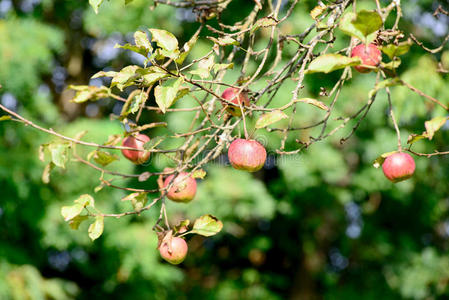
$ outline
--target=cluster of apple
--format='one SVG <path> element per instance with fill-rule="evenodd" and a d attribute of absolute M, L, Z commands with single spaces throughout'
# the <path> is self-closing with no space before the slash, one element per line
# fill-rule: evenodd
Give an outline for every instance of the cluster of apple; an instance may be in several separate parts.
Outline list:
<path fill-rule="evenodd" d="M 395 183 L 405 180 L 411 177 L 415 170 L 415 163 L 412 157 L 408 153 L 400 152 L 396 152 L 396 153 L 389 155 L 382 164 L 382 169 L 385 176 L 391 181 Z M 371 71 L 371 69 L 363 66 L 377 66 L 381 63 L 382 56 L 381 52 L 377 46 L 373 43 L 367 45 L 363 44 L 360 44 L 353 48 L 351 53 L 351 57 L 359 57 L 363 64 L 354 67 L 359 73 L 367 73 Z"/>
<path fill-rule="evenodd" d="M 240 139 L 233 140 L 228 151 L 228 157 L 231 164 L 235 169 L 253 172 L 260 170 L 264 165 L 266 158 L 266 150 L 260 143 L 254 140 Z M 174 202 L 189 203 L 195 196 L 197 188 L 196 180 L 186 172 L 181 172 L 176 176 L 173 174 L 165 178 L 163 182 L 163 187 L 166 188 L 171 184 L 171 188 L 166 192 L 166 197 Z M 180 264 L 185 258 L 188 251 L 188 246 L 185 240 L 180 237 L 174 237 L 170 235 L 169 237 L 164 237 L 159 246 L 159 251 L 162 258 L 168 262 L 174 264 Z M 124 157 L 136 164 L 142 164 L 148 161 L 150 157 L 150 152 L 144 150 L 144 145 L 151 140 L 147 135 L 139 133 L 139 134 L 127 136 L 122 143 L 123 147 L 135 148 L 137 150 L 123 149 L 121 150 Z M 228 88 L 223 92 L 222 97 L 235 105 L 235 106 L 222 103 L 227 112 L 233 116 L 241 116 L 241 106 L 249 106 L 249 100 L 246 92 L 241 92 L 236 88 Z"/>
<path fill-rule="evenodd" d="M 264 146 L 255 140 L 238 138 L 231 143 L 228 150 L 228 159 L 233 168 L 251 172 L 255 172 L 261 169 L 264 165 L 267 155 Z M 197 188 L 196 180 L 186 172 L 181 172 L 176 177 L 174 173 L 163 180 L 163 187 L 166 188 L 171 184 L 171 188 L 166 193 L 167 198 L 176 202 L 187 203 L 191 201 L 195 196 Z M 383 172 L 389 180 L 396 183 L 408 179 L 413 175 L 415 168 L 415 163 L 413 159 L 409 154 L 401 152 L 397 152 L 387 157 L 382 165 Z M 188 246 L 185 240 L 180 237 L 175 237 L 170 234 L 169 237 L 164 237 L 159 246 L 159 250 L 161 257 L 171 264 L 178 264 L 185 260 L 188 250 Z M 144 144 L 151 140 L 146 134 L 138 134 L 134 136 L 129 136 L 124 139 L 122 143 L 124 147 L 134 148 L 139 151 L 129 150 L 122 150 L 122 154 L 129 160 L 136 164 L 141 164 L 149 160 L 150 152 L 144 150 Z M 351 57 L 360 57 L 362 64 L 354 67 L 358 72 L 367 73 L 372 70 L 367 66 L 377 66 L 381 60 L 381 52 L 375 44 L 360 44 L 352 50 Z M 242 116 L 242 107 L 251 105 L 248 96 L 245 92 L 233 87 L 228 87 L 222 94 L 222 98 L 228 101 L 228 103 L 222 102 L 223 106 L 230 115 L 238 117 Z"/>

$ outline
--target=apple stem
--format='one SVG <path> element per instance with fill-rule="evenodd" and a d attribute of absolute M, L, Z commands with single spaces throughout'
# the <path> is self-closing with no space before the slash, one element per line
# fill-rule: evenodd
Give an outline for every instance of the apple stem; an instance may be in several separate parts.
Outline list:
<path fill-rule="evenodd" d="M 400 132 L 394 113 L 392 105 L 391 96 L 390 90 L 389 87 L 386 87 L 387 96 L 389 105 L 389 111 L 390 117 L 392 121 L 397 135 L 398 151 L 402 153 L 402 149 Z M 386 77 L 383 71 L 381 71 L 383 77 L 386 78 Z"/>
<path fill-rule="evenodd" d="M 245 112 L 243 108 L 243 104 L 242 102 L 244 101 L 240 101 L 239 105 L 242 113 L 243 124 L 245 139 L 248 139 L 249 138 L 247 130 L 246 123 Z"/>

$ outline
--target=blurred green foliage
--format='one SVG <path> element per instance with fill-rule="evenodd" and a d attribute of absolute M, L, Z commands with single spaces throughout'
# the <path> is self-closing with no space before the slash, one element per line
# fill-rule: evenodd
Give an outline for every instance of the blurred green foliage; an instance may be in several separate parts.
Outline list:
<path fill-rule="evenodd" d="M 387 114 L 387 94 L 381 91 L 368 116 L 352 138 L 341 146 L 339 139 L 349 133 L 355 121 L 332 137 L 311 147 L 297 156 L 276 156 L 273 152 L 280 144 L 280 135 L 260 130 L 254 134 L 265 142 L 270 155 L 266 169 L 256 174 L 243 173 L 224 165 L 224 156 L 206 167 L 207 177 L 199 183 L 198 197 L 189 205 L 167 203 L 173 224 L 184 218 L 194 219 L 206 213 L 214 214 L 224 222 L 224 231 L 209 240 L 199 236 L 188 236 L 189 256 L 179 268 L 162 262 L 156 249 L 158 239 L 151 229 L 158 216 L 157 209 L 140 215 L 106 220 L 104 236 L 92 243 L 87 235 L 88 224 L 82 224 L 78 231 L 71 230 L 60 214 L 60 208 L 85 193 L 94 195 L 97 207 L 106 212 L 118 212 L 131 209 L 130 204 L 119 200 L 127 193 L 106 187 L 95 193 L 100 172 L 70 161 L 65 169 L 54 169 L 49 185 L 42 184 L 41 176 L 45 163 L 38 160 L 38 146 L 55 138 L 14 122 L 0 122 L 0 299 L 89 299 L 103 297 L 118 299 L 379 299 L 434 299 L 448 297 L 449 265 L 449 187 L 447 180 L 449 161 L 447 157 L 416 158 L 417 172 L 409 181 L 394 185 L 386 180 L 380 170 L 372 167 L 373 160 L 382 153 L 394 150 L 396 146 L 395 133 Z M 114 44 L 129 40 L 135 30 L 156 27 L 172 31 L 182 43 L 198 28 L 190 11 L 162 6 L 150 11 L 148 1 L 136 0 L 126 6 L 118 0 L 105 1 L 96 16 L 86 1 L 65 1 L 45 0 L 27 8 L 25 1 L 14 1 L 0 19 L 0 98 L 2 103 L 46 127 L 52 127 L 70 136 L 87 129 L 86 141 L 105 142 L 109 135 L 124 133 L 119 122 L 107 118 L 116 108 L 111 100 L 104 100 L 72 110 L 60 87 L 72 83 L 86 84 L 95 72 L 107 68 L 117 69 L 138 59 L 114 48 Z M 444 102 L 449 98 L 448 75 L 436 72 L 438 55 L 425 54 L 419 47 L 413 46 L 410 52 L 402 57 L 401 78 Z M 404 144 L 409 133 L 422 133 L 425 121 L 445 113 L 403 87 L 392 87 L 392 99 L 400 124 Z M 424 22 L 438 1 L 403 1 L 404 18 L 400 26 L 416 35 L 428 45 L 438 46 L 441 41 L 435 23 Z M 367 94 L 374 86 L 375 74 L 354 74 L 352 80 L 346 84 L 335 109 L 335 116 L 350 116 L 368 100 Z M 315 1 L 301 1 L 281 30 L 286 34 L 297 34 L 313 22 L 308 13 L 315 5 Z M 122 158 L 109 167 L 124 173 L 161 170 L 169 163 L 163 155 L 154 155 L 148 165 L 136 167 Z M 338 77 L 337 73 L 306 76 L 303 96 L 317 97 L 321 87 L 330 88 Z M 446 126 L 430 141 L 418 141 L 414 147 L 417 152 L 448 151 L 449 133 Z M 300 105 L 294 123 L 303 126 L 323 116 L 323 112 L 305 104 Z M 223 14 L 225 24 L 234 22 L 252 10 L 252 1 L 233 0 L 234 13 Z M 168 114 L 169 130 L 181 132 L 190 125 L 191 112 L 181 118 Z M 295 83 L 287 82 L 274 98 L 273 107 L 288 103 Z M 201 37 L 190 57 L 197 57 L 208 51 L 213 44 Z M 236 67 L 224 79 L 233 82 L 239 75 L 239 65 L 244 54 L 240 53 L 235 60 Z M 149 188 L 157 186 L 154 180 L 143 183 L 130 180 L 120 183 Z M 338 32 L 335 48 L 342 48 L 350 41 Z M 297 132 L 299 140 L 317 134 L 318 129 Z M 76 58 L 84 64 L 78 73 L 70 66 Z M 185 108 L 195 102 L 187 97 L 175 105 Z M 372 1 L 357 1 L 365 8 L 374 8 Z M 265 45 L 267 37 L 260 29 L 260 48 Z M 78 146 L 79 153 L 85 156 L 91 150 Z M 155 129 L 154 134 L 168 134 L 164 129 Z M 332 119 L 328 125 L 334 127 L 341 123 Z M 448 19 L 440 17 L 442 24 L 448 28 Z M 159 120 L 158 114 L 144 117 Z M 449 56 L 447 46 L 442 58 Z M 256 62 L 248 70 L 257 68 Z"/>

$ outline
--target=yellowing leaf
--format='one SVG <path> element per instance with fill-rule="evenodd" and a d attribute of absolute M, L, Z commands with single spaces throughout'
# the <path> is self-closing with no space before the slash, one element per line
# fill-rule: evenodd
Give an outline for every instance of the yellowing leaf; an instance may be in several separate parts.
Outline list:
<path fill-rule="evenodd" d="M 88 234 L 92 241 L 100 237 L 103 232 L 104 228 L 104 217 L 100 215 L 95 217 L 95 222 L 90 225 L 88 229 Z"/>
<path fill-rule="evenodd" d="M 263 128 L 281 120 L 284 119 L 288 118 L 288 117 L 285 113 L 280 110 L 275 110 L 264 114 L 260 116 L 256 122 L 256 123 L 255 127 L 258 128 L 256 129 Z"/>
<path fill-rule="evenodd" d="M 320 101 L 317 100 L 312 98 L 302 98 L 298 100 L 298 102 L 302 102 L 313 105 L 317 107 L 326 111 L 330 110 L 329 109 L 329 107 Z"/>
<path fill-rule="evenodd" d="M 85 207 L 81 204 L 77 203 L 76 204 L 69 206 L 63 206 L 61 209 L 61 214 L 64 218 L 65 221 L 68 221 L 74 218 L 80 214 L 84 208 Z"/>
<path fill-rule="evenodd" d="M 439 130 L 446 122 L 448 119 L 448 117 L 443 117 L 439 116 L 441 117 L 436 117 L 424 123 L 426 130 L 427 136 L 429 140 L 432 140 L 433 137 L 435 132 Z"/>
<path fill-rule="evenodd" d="M 277 21 L 274 18 L 270 17 L 265 17 L 256 21 L 256 22 L 253 26 L 250 31 L 251 34 L 261 27 L 268 27 L 275 26 L 277 25 Z"/>
<path fill-rule="evenodd" d="M 377 158 L 376 159 L 373 163 L 373 165 L 375 168 L 379 168 L 383 163 L 387 157 L 393 154 L 399 152 L 397 151 L 394 151 L 390 152 L 384 153 Z"/>
<path fill-rule="evenodd" d="M 173 51 L 177 49 L 178 47 L 178 41 L 175 36 L 171 33 L 165 30 L 157 29 L 149 29 L 152 35 L 152 40 L 156 42 L 158 46 L 168 51 Z"/>

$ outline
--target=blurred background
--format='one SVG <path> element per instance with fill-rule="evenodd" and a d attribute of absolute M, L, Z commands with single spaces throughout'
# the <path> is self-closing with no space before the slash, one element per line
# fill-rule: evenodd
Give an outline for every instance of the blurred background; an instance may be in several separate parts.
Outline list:
<path fill-rule="evenodd" d="M 175 266 L 162 262 L 156 249 L 157 239 L 151 228 L 157 218 L 158 208 L 136 217 L 106 220 L 104 235 L 93 243 L 88 237 L 86 223 L 76 231 L 70 229 L 60 214 L 60 208 L 85 193 L 94 195 L 97 207 L 106 212 L 118 212 L 133 209 L 119 200 L 126 195 L 125 191 L 104 188 L 94 194 L 100 173 L 83 165 L 70 162 L 66 169 L 55 170 L 48 185 L 42 183 L 41 176 L 45 163 L 38 160 L 38 145 L 54 141 L 53 137 L 14 122 L 0 122 L 0 299 L 91 299 L 95 297 L 119 299 L 436 299 L 449 297 L 449 161 L 449 157 L 415 158 L 417 169 L 412 179 L 395 185 L 384 178 L 381 170 L 372 167 L 372 161 L 382 153 L 396 149 L 395 132 L 388 118 L 386 94 L 381 92 L 368 115 L 354 136 L 341 146 L 339 139 L 350 131 L 352 123 L 340 133 L 294 156 L 282 157 L 271 155 L 263 170 L 255 174 L 236 171 L 217 162 L 206 166 L 207 178 L 200 182 L 197 198 L 189 205 L 167 203 L 172 223 L 181 218 L 195 218 L 209 212 L 224 222 L 224 230 L 215 237 L 188 236 L 189 254 L 183 265 Z M 0 100 L 2 104 L 41 125 L 72 136 L 87 129 L 86 140 L 104 142 L 109 135 L 125 132 L 118 120 L 109 116 L 120 113 L 121 105 L 109 99 L 79 105 L 69 102 L 74 93 L 66 88 L 71 84 L 108 85 L 107 79 L 89 79 L 99 70 L 119 70 L 129 64 L 142 65 L 143 58 L 113 46 L 133 41 L 132 36 L 137 29 L 160 28 L 174 33 L 182 45 L 199 28 L 191 9 L 176 9 L 162 5 L 150 11 L 150 0 L 136 0 L 125 6 L 122 0 L 105 1 L 96 16 L 86 0 L 0 0 Z M 415 45 L 403 58 L 399 71 L 401 78 L 446 104 L 449 98 L 449 77 L 436 71 L 438 60 L 449 70 L 449 48 L 435 55 L 428 54 Z M 431 15 L 439 4 L 448 9 L 448 1 L 415 0 L 402 2 L 403 16 L 400 26 L 406 33 L 412 33 L 431 48 L 438 47 L 448 33 L 449 18 L 441 14 L 437 19 Z M 445 113 L 404 88 L 396 87 L 392 89 L 393 103 L 405 145 L 408 134 L 424 132 L 424 121 Z M 375 74 L 355 74 L 342 91 L 334 116 L 348 116 L 366 103 L 369 90 L 374 86 Z M 309 14 L 317 1 L 301 1 L 281 28 L 285 34 L 300 33 L 313 22 Z M 304 94 L 317 98 L 321 87 L 331 87 L 341 75 L 339 71 L 327 75 L 315 74 L 306 77 Z M 418 141 L 414 149 L 421 152 L 449 151 L 449 127 L 447 123 L 431 141 Z M 154 155 L 150 163 L 138 168 L 122 158 L 110 165 L 112 169 L 127 173 L 162 170 L 167 162 Z M 248 14 L 255 3 L 247 0 L 234 0 L 223 14 L 223 23 L 232 24 Z M 280 135 L 262 130 L 256 135 L 265 140 L 269 152 L 279 147 Z M 303 125 L 322 116 L 323 112 L 299 110 L 294 122 Z M 279 91 L 273 105 L 288 103 L 295 83 L 291 82 Z M 172 131 L 189 125 L 189 114 L 181 118 L 168 114 L 167 119 Z M 201 37 L 189 58 L 198 57 L 208 51 L 213 43 Z M 227 78 L 232 83 L 239 74 L 243 55 L 240 51 Z M 336 50 L 346 47 L 350 39 L 337 32 Z M 151 180 L 145 183 L 124 182 L 129 186 L 153 187 L 155 182 Z M 374 1 L 357 1 L 360 7 L 374 8 Z M 314 131 L 300 131 L 295 138 L 307 138 Z M 261 48 L 266 42 L 267 36 L 262 29 L 259 34 Z M 146 120 L 163 119 L 162 115 L 148 114 Z M 293 55 L 286 48 L 285 62 Z M 282 0 L 284 14 L 289 2 Z M 189 105 L 188 99 L 176 105 Z M 394 17 L 387 19 L 387 25 L 394 22 Z M 202 37 L 213 34 L 204 30 Z M 158 128 L 148 135 L 158 135 Z"/>

